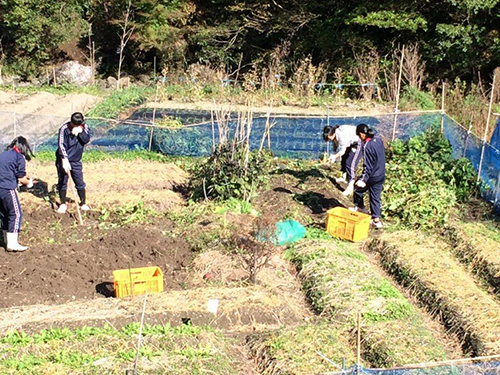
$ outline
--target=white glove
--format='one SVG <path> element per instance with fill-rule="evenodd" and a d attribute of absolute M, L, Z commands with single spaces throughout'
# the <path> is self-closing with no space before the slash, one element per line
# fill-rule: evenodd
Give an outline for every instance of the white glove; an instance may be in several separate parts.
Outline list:
<path fill-rule="evenodd" d="M 329 159 L 327 160 L 331 163 L 335 163 L 336 159 L 337 159 L 336 156 L 337 155 L 330 155 Z"/>
<path fill-rule="evenodd" d="M 358 180 L 355 184 L 356 186 L 360 188 L 364 188 L 366 187 L 366 183 L 362 180 Z"/>
<path fill-rule="evenodd" d="M 33 179 L 31 178 L 30 177 L 29 182 L 26 186 L 28 187 L 26 188 L 32 188 L 34 185 Z"/>
<path fill-rule="evenodd" d="M 69 173 L 71 169 L 71 165 L 68 159 L 67 158 L 63 158 L 62 161 L 62 166 L 65 171 L 67 174 Z"/>
<path fill-rule="evenodd" d="M 83 127 L 79 126 L 75 126 L 71 131 L 71 133 L 75 136 L 76 136 L 81 133 L 83 132 Z"/>

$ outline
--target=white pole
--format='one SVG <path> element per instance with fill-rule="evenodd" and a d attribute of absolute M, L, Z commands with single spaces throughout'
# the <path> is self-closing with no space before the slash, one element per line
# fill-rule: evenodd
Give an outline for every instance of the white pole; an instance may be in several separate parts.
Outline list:
<path fill-rule="evenodd" d="M 488 134 L 489 126 L 491 118 L 492 108 L 493 98 L 495 89 L 495 85 L 496 75 L 494 75 L 493 78 L 492 87 L 490 95 L 490 99 L 488 113 L 487 121 L 485 130 L 483 138 L 483 144 L 482 148 L 480 162 L 479 164 L 477 181 L 479 184 L 481 174 L 484 155 L 484 153 L 486 145 L 486 139 Z"/>
<path fill-rule="evenodd" d="M 400 67 L 399 72 L 397 91 L 396 100 L 396 104 L 394 112 L 394 121 L 393 128 L 392 141 L 394 141 L 396 132 L 397 120 L 399 109 L 400 92 L 401 86 L 402 73 L 404 57 L 404 46 L 403 44 L 401 55 Z"/>

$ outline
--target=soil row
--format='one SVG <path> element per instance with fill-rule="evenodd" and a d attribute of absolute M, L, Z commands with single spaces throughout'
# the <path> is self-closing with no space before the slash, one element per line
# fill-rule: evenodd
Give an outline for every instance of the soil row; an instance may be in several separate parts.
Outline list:
<path fill-rule="evenodd" d="M 426 308 L 435 316 L 441 319 L 446 328 L 457 336 L 462 344 L 464 353 L 474 356 L 497 354 L 500 350 L 500 305 L 496 299 L 479 285 L 465 268 L 456 258 L 453 251 L 448 244 L 437 239 L 412 232 L 403 231 L 392 233 L 386 233 L 382 236 L 369 242 L 368 247 L 380 255 L 382 264 L 389 273 L 393 274 L 400 283 L 411 291 Z"/>

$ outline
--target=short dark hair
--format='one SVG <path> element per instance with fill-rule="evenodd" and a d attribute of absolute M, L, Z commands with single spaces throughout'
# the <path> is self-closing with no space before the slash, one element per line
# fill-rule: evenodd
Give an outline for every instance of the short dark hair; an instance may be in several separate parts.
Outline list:
<path fill-rule="evenodd" d="M 76 112 L 71 115 L 71 123 L 74 125 L 78 126 L 84 124 L 85 121 L 84 118 L 83 114 L 80 112 Z"/>
<path fill-rule="evenodd" d="M 7 146 L 6 150 L 12 150 L 15 146 L 23 156 L 29 161 L 30 161 L 33 156 L 34 158 L 34 155 L 28 142 L 23 136 L 18 136 Z"/>
<path fill-rule="evenodd" d="M 367 127 L 369 126 L 361 122 L 356 128 L 356 135 L 364 134 L 369 138 L 373 138 L 375 134 L 375 131 L 371 128 Z"/>
<path fill-rule="evenodd" d="M 335 126 L 325 126 L 323 129 L 323 137 L 324 141 L 328 141 L 329 139 L 327 138 L 335 134 L 335 131 L 340 127 L 337 125 Z"/>

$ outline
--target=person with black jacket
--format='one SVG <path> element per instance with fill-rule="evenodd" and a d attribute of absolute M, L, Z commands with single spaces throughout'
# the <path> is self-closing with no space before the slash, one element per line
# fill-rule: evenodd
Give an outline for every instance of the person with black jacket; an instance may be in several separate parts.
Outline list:
<path fill-rule="evenodd" d="M 81 112 L 76 112 L 72 114 L 70 121 L 63 124 L 59 130 L 58 141 L 58 148 L 56 151 L 56 165 L 58 177 L 58 182 L 57 187 L 59 194 L 61 203 L 57 211 L 59 213 L 66 213 L 67 207 L 66 201 L 69 173 L 75 184 L 80 200 L 81 211 L 88 211 L 89 207 L 86 203 L 86 186 L 83 176 L 83 172 L 82 157 L 85 145 L 89 143 L 90 139 L 90 132 Z"/>
<path fill-rule="evenodd" d="M 0 212 L 2 219 L 2 229 L 7 251 L 21 252 L 27 250 L 28 248 L 19 244 L 18 237 L 21 228 L 22 218 L 22 212 L 17 193 L 19 183 L 25 185 L 29 188 L 33 187 L 33 180 L 26 176 L 26 160 L 30 161 L 33 154 L 26 138 L 19 136 L 14 139 L 0 155 Z"/>
<path fill-rule="evenodd" d="M 381 195 L 385 178 L 386 169 L 385 168 L 385 147 L 382 140 L 375 136 L 374 130 L 370 128 L 365 124 L 361 124 L 357 126 L 356 133 L 364 144 L 363 148 L 364 158 L 364 162 L 363 175 L 355 182 L 354 201 L 354 210 L 362 211 L 365 209 L 364 200 L 364 192 L 369 191 L 370 209 L 372 218 L 371 225 L 378 229 L 382 228 L 381 213 Z"/>

